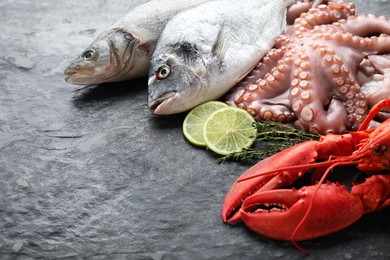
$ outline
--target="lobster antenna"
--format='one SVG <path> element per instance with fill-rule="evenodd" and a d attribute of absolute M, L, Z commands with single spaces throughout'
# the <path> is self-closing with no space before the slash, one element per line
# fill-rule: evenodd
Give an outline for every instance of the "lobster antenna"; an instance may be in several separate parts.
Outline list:
<path fill-rule="evenodd" d="M 314 163 L 310 164 L 296 165 L 284 167 L 269 171 L 263 172 L 250 176 L 244 178 L 240 178 L 236 181 L 238 182 L 241 182 L 256 178 L 282 171 L 298 169 L 302 169 L 302 170 L 306 168 L 307 169 L 318 167 L 327 166 L 332 163 L 338 158 L 334 158 L 336 159 L 331 159 L 327 161 Z"/>
<path fill-rule="evenodd" d="M 371 110 L 363 122 L 360 126 L 358 130 L 358 131 L 362 131 L 367 129 L 368 125 L 371 121 L 380 111 L 383 107 L 390 107 L 390 100 L 388 99 L 384 99 L 378 103 L 371 108 Z"/>
<path fill-rule="evenodd" d="M 359 161 L 355 161 L 353 162 L 338 162 L 330 166 L 329 167 L 325 172 L 319 181 L 312 197 L 308 208 L 305 214 L 296 227 L 292 235 L 291 241 L 295 247 L 301 251 L 306 254 L 307 254 L 311 253 L 309 251 L 303 248 L 298 245 L 295 239 L 299 230 L 300 230 L 310 213 L 313 206 L 316 195 L 317 194 L 319 189 L 324 182 L 329 173 L 335 168 L 335 167 L 340 166 L 354 165 L 359 163 Z"/>

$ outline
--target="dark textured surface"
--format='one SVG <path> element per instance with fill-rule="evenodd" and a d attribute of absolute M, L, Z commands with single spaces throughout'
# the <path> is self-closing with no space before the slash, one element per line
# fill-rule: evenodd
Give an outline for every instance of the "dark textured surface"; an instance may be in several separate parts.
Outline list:
<path fill-rule="evenodd" d="M 105 1 L 0 0 L 0 259 L 75 259 L 226 259 L 321 259 L 329 257 L 336 259 L 390 259 L 390 209 L 368 215 L 344 231 L 302 244 L 313 253 L 307 258 L 289 243 L 269 240 L 251 232 L 243 226 L 231 226 L 223 224 L 220 218 L 220 209 L 225 195 L 231 184 L 248 166 L 237 163 L 218 164 L 211 153 L 188 144 L 182 136 L 181 126 L 184 116 L 154 117 L 146 107 L 147 96 L 146 79 L 82 89 L 65 83 L 62 73 L 69 61 L 85 47 L 105 28 L 125 13 L 136 1 L 121 0 Z M 390 14 L 390 1 L 362 1 L 357 1 L 358 11 L 386 15 Z"/>

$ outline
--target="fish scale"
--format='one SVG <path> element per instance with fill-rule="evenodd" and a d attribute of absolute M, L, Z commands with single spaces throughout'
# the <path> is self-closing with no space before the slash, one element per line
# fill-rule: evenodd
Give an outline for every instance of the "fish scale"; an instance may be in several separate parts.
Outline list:
<path fill-rule="evenodd" d="M 157 115 L 175 114 L 188 110 L 203 102 L 218 99 L 243 78 L 273 46 L 277 38 L 285 30 L 287 8 L 297 1 L 289 0 L 250 0 L 244 1 L 221 0 L 205 3 L 189 10 L 181 12 L 169 21 L 160 37 L 153 55 L 149 72 L 148 88 L 149 94 L 148 107 Z"/>
<path fill-rule="evenodd" d="M 107 82 L 116 82 L 146 76 L 148 71 L 150 60 L 158 39 L 167 22 L 174 16 L 180 12 L 212 0 L 152 0 L 135 7 L 111 26 L 104 31 L 76 58 L 69 65 L 65 72 L 67 82 L 72 84 L 81 85 L 86 85 L 99 84 Z"/>

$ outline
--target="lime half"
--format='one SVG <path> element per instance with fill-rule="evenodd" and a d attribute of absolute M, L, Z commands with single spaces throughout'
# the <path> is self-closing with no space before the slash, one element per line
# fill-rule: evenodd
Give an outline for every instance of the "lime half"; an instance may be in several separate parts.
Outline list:
<path fill-rule="evenodd" d="M 258 130 L 253 126 L 254 118 L 246 111 L 242 109 L 233 107 L 226 107 L 213 112 L 204 123 L 203 132 L 204 139 L 207 147 L 216 153 L 222 155 L 226 155 L 234 152 L 238 152 L 245 148 L 250 147 L 254 141 Z"/>
<path fill-rule="evenodd" d="M 227 104 L 217 101 L 209 101 L 198 106 L 191 110 L 187 115 L 183 123 L 183 132 L 188 141 L 193 144 L 199 146 L 206 146 L 206 144 L 203 135 L 203 128 L 205 120 L 215 111 L 219 109 L 227 107 Z"/>

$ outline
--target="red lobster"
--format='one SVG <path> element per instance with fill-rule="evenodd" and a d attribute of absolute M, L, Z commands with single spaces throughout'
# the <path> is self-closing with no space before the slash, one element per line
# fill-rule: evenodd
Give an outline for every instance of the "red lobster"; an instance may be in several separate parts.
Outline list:
<path fill-rule="evenodd" d="M 297 245 L 296 241 L 313 239 L 342 229 L 357 221 L 363 214 L 382 209 L 390 205 L 390 119 L 386 120 L 375 129 L 367 130 L 368 124 L 379 112 L 384 107 L 390 107 L 390 99 L 385 99 L 373 107 L 358 131 L 342 135 L 328 134 L 317 141 L 305 141 L 259 162 L 244 173 L 232 186 L 225 199 L 222 211 L 222 217 L 225 222 L 232 223 L 241 219 L 248 227 L 258 233 L 270 238 L 280 240 L 290 240 L 297 248 L 306 253 L 309 253 Z M 336 166 L 357 165 L 358 170 L 362 171 L 367 177 L 363 183 L 352 186 L 350 191 L 343 185 L 323 181 Z M 280 189 L 293 183 L 313 168 L 316 175 L 320 174 L 321 178 L 316 185 L 303 187 L 298 190 L 294 189 Z"/>

